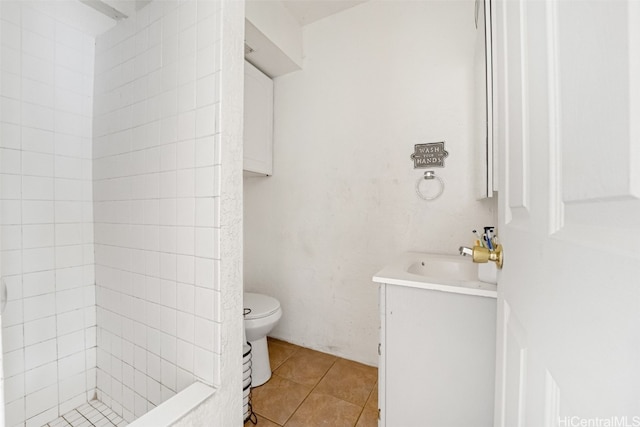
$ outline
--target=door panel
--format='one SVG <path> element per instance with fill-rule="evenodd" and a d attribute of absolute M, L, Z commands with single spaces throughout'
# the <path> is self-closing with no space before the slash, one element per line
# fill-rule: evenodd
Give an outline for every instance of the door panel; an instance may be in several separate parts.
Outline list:
<path fill-rule="evenodd" d="M 499 233 L 505 250 L 505 265 L 499 276 L 499 314 L 496 391 L 496 426 L 560 426 L 564 417 L 578 417 L 579 422 L 640 416 L 640 367 L 636 360 L 640 350 L 640 200 L 639 196 L 640 144 L 640 1 L 561 0 L 535 1 L 505 0 L 495 2 L 493 21 L 496 25 L 495 66 L 496 77 L 495 98 L 497 118 L 494 128 L 500 151 Z"/>

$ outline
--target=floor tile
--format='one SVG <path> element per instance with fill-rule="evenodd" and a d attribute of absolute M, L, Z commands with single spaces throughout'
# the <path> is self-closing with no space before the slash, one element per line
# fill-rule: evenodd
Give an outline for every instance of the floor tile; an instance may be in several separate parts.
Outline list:
<path fill-rule="evenodd" d="M 378 410 L 367 407 L 365 407 L 360 416 L 356 425 L 356 427 L 378 427 Z"/>
<path fill-rule="evenodd" d="M 364 407 L 370 395 L 377 380 L 377 369 L 373 367 L 368 366 L 355 362 L 343 359 L 338 359 L 317 386 L 315 391 L 333 396 L 359 406 Z"/>
<path fill-rule="evenodd" d="M 276 375 L 272 375 L 271 379 L 263 385 L 252 389 L 252 402 L 254 411 L 258 414 L 272 421 L 282 425 L 286 422 L 310 392 L 312 387 L 294 382 Z"/>
<path fill-rule="evenodd" d="M 353 404 L 329 395 L 312 392 L 291 418 L 285 425 L 285 427 L 354 427 L 362 408 Z"/>
<path fill-rule="evenodd" d="M 297 352 L 301 347 L 296 346 L 292 344 L 284 342 L 279 340 L 269 339 L 268 342 L 268 347 L 271 369 L 276 370 L 284 362 L 291 356 Z"/>
<path fill-rule="evenodd" d="M 377 410 L 379 408 L 378 403 L 378 382 L 376 382 L 370 395 L 365 406 L 365 407 L 370 408 Z"/>
<path fill-rule="evenodd" d="M 288 379 L 297 383 L 312 386 L 316 385 L 334 363 L 338 357 L 305 348 L 301 348 L 284 362 L 275 372 L 278 376 Z"/>
<path fill-rule="evenodd" d="M 257 417 L 257 427 L 281 427 L 281 425 L 275 423 L 259 415 Z M 254 427 L 254 425 L 251 421 L 247 421 L 244 425 L 244 427 Z"/>
<path fill-rule="evenodd" d="M 67 412 L 61 417 L 47 424 L 46 426 L 53 427 L 62 427 L 66 426 L 79 427 L 113 427 L 114 425 L 123 426 L 127 424 L 108 407 L 101 402 L 96 400 L 92 400 L 71 411 Z"/>

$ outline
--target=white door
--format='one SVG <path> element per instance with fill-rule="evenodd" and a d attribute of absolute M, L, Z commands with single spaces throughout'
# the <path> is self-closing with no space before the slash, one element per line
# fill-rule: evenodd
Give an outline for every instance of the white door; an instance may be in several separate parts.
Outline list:
<path fill-rule="evenodd" d="M 505 251 L 505 265 L 499 277 L 497 369 L 495 425 L 500 427 L 539 426 L 640 426 L 640 1 L 549 0 L 545 1 L 507 0 L 493 2 L 497 115 L 494 129 L 500 148 L 499 232 Z"/>

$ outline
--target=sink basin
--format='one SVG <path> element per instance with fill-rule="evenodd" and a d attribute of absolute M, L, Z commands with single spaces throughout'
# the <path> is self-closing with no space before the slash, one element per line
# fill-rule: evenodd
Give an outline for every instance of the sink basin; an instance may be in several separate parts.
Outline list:
<path fill-rule="evenodd" d="M 427 253 L 407 252 L 381 270 L 373 278 L 373 282 L 413 287 L 488 297 L 497 297 L 497 291 L 495 283 L 482 282 L 479 277 L 479 265 L 472 262 L 471 258 L 454 255 L 433 254 Z M 492 267 L 490 264 L 482 267 Z"/>
<path fill-rule="evenodd" d="M 423 256 L 421 260 L 416 261 L 410 264 L 407 268 L 408 273 L 427 277 L 449 279 L 455 280 L 478 281 L 478 264 L 475 264 L 462 257 L 452 258 L 445 256 L 437 257 Z"/>

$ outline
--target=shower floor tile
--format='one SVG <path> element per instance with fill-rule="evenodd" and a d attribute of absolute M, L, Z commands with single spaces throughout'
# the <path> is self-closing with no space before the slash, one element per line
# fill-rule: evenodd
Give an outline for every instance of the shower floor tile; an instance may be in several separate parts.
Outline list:
<path fill-rule="evenodd" d="M 268 339 L 270 362 L 273 373 L 272 378 L 262 386 L 252 389 L 252 405 L 258 421 L 258 427 L 377 427 L 378 419 L 377 369 L 372 367 L 270 338 Z M 244 427 L 253 427 L 252 421 L 247 421 Z"/>
<path fill-rule="evenodd" d="M 127 425 L 125 421 L 103 403 L 97 400 L 93 400 L 65 414 L 57 419 L 46 424 L 42 427 L 123 427 Z"/>

